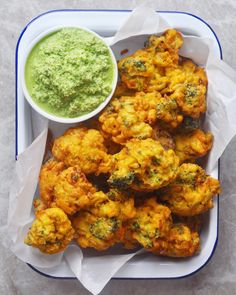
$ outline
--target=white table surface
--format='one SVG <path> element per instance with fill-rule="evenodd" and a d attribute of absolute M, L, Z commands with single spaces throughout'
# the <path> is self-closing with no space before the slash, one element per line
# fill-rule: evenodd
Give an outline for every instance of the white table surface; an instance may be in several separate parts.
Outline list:
<path fill-rule="evenodd" d="M 14 55 L 16 42 L 22 29 L 34 16 L 51 9 L 75 8 L 88 9 L 131 9 L 144 2 L 158 10 L 173 10 L 190 12 L 199 16 L 209 23 L 218 35 L 223 49 L 224 60 L 236 70 L 236 1 L 232 0 L 193 0 L 159 0 L 155 1 L 107 0 L 21 0 L 0 0 L 0 112 L 0 186 L 0 226 L 6 222 L 8 205 L 8 195 L 14 163 L 14 135 L 14 90 Z M 234 139 L 223 154 L 221 161 L 221 178 L 223 192 L 220 199 L 220 232 L 218 246 L 212 259 L 204 269 L 191 277 L 179 280 L 155 280 L 151 281 L 141 280 L 112 280 L 100 294 L 107 295 L 115 295 L 119 294 L 126 295 L 132 294 L 179 295 L 191 294 L 208 295 L 232 295 L 236 294 L 236 195 L 235 191 L 236 185 L 236 139 Z M 19 260 L 7 249 L 0 244 L 0 295 L 37 295 L 41 294 L 58 295 L 66 294 L 71 295 L 82 295 L 89 294 L 77 280 L 69 281 L 53 280 L 40 276 Z"/>

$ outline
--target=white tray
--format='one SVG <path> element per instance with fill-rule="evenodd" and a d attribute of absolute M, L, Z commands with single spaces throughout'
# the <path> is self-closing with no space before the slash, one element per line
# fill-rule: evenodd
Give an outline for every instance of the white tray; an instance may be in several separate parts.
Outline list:
<path fill-rule="evenodd" d="M 19 70 L 19 65 L 26 49 L 33 39 L 43 31 L 57 25 L 80 25 L 88 28 L 103 36 L 113 36 L 129 15 L 131 11 L 91 10 L 56 10 L 47 12 L 34 18 L 25 28 L 22 32 L 19 38 L 16 49 L 16 156 L 25 150 L 26 147 L 30 145 L 33 139 L 32 124 L 32 112 L 30 107 L 24 98 L 20 83 Z M 209 261 L 213 254 L 216 246 L 218 237 L 219 202 L 218 197 L 215 200 L 215 206 L 209 213 L 206 223 L 201 234 L 202 248 L 200 254 L 191 258 L 183 259 L 174 259 L 162 257 L 157 257 L 149 253 L 135 257 L 131 260 L 117 272 L 114 278 L 158 279 L 165 278 L 178 278 L 188 276 L 198 271 Z M 216 56 L 222 58 L 222 50 L 217 36 L 208 24 L 197 16 L 182 12 L 165 11 L 159 12 L 171 26 L 184 33 L 204 37 L 210 37 L 214 42 L 214 51 Z M 43 269 L 31 267 L 35 270 L 46 276 L 57 278 L 74 278 L 73 274 L 65 262 L 58 267 Z M 69 126 L 50 122 L 50 128 L 57 134 Z M 219 171 L 218 166 L 211 176 L 218 177 Z"/>

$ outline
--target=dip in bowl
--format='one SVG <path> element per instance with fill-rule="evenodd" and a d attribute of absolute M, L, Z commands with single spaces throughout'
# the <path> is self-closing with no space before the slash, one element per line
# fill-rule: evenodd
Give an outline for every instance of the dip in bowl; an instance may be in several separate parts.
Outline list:
<path fill-rule="evenodd" d="M 89 30 L 78 27 L 57 27 L 49 30 L 38 36 L 31 44 L 23 61 L 22 71 L 22 86 L 24 94 L 27 100 L 34 109 L 42 115 L 51 120 L 63 123 L 72 123 L 84 121 L 94 116 L 102 110 L 110 100 L 112 96 L 116 86 L 118 74 L 117 65 L 114 55 L 110 48 L 99 35 Z"/>

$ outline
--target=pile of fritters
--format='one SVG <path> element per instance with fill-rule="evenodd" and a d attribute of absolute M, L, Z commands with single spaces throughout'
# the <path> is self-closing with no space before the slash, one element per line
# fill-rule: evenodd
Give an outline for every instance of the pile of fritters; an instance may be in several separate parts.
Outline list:
<path fill-rule="evenodd" d="M 200 129 L 200 117 L 206 110 L 207 78 L 204 69 L 198 67 L 192 61 L 179 57 L 179 50 L 183 42 L 181 34 L 175 30 L 169 29 L 160 37 L 154 35 L 150 37 L 143 48 L 131 55 L 120 60 L 118 64 L 120 80 L 113 98 L 110 103 L 97 119 L 93 119 L 75 128 L 71 128 L 53 142 L 51 153 L 52 157 L 42 166 L 39 179 L 40 197 L 34 202 L 36 218 L 25 240 L 26 244 L 39 248 L 44 253 L 51 254 L 63 251 L 73 238 L 83 248 L 90 247 L 100 250 L 104 250 L 118 243 L 129 249 L 141 246 L 155 254 L 174 257 L 184 257 L 191 256 L 200 251 L 199 225 L 201 220 L 201 214 L 213 207 L 213 197 L 220 192 L 220 185 L 218 180 L 211 177 L 197 164 L 198 159 L 206 155 L 212 147 L 213 135 Z"/>

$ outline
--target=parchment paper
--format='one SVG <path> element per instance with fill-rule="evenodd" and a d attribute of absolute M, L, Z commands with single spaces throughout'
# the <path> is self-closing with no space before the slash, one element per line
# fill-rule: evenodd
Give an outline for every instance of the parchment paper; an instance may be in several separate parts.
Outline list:
<path fill-rule="evenodd" d="M 33 198 L 36 190 L 39 173 L 43 157 L 47 134 L 47 120 L 39 118 L 34 120 L 34 134 L 37 136 L 33 143 L 18 157 L 13 178 L 12 186 L 10 192 L 8 221 L 6 226 L 1 229 L 1 233 L 5 235 L 4 244 L 12 250 L 18 258 L 37 267 L 47 268 L 59 265 L 64 258 L 79 281 L 93 294 L 98 294 L 117 271 L 130 259 L 140 252 L 117 255 L 108 255 L 93 257 L 84 257 L 83 252 L 77 245 L 71 244 L 63 254 L 51 255 L 44 255 L 37 249 L 27 246 L 22 242 L 34 217 L 32 207 Z M 205 130 L 211 131 L 214 135 L 214 146 L 209 155 L 206 168 L 208 173 L 211 173 L 224 150 L 236 132 L 236 72 L 223 62 L 214 56 L 212 46 L 212 40 L 188 36 L 184 36 L 184 44 L 181 50 L 181 55 L 191 58 L 198 64 L 206 67 L 207 74 L 209 83 L 207 99 L 208 103 L 208 109 L 205 117 L 204 126 Z M 106 42 L 110 44 L 118 59 L 120 50 L 128 47 L 130 55 L 136 49 L 143 47 L 143 41 L 147 38 L 146 34 L 160 34 L 170 26 L 153 9 L 141 7 L 135 10 L 113 38 L 107 38 Z"/>

